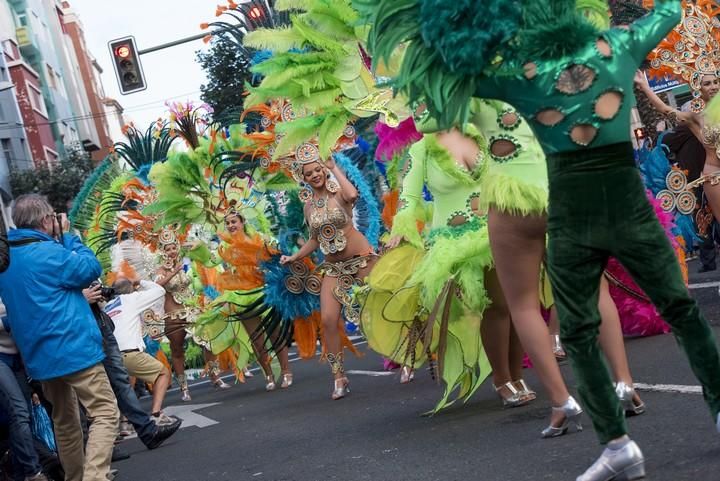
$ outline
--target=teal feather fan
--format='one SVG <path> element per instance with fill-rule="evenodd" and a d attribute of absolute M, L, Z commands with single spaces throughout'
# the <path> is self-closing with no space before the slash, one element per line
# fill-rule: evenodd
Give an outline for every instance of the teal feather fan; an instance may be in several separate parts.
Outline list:
<path fill-rule="evenodd" d="M 108 190 L 114 179 L 121 175 L 122 170 L 118 162 L 112 156 L 108 156 L 98 165 L 89 177 L 85 181 L 82 188 L 73 201 L 73 206 L 69 214 L 69 218 L 74 229 L 84 233 L 91 226 L 95 211 L 102 199 L 102 195 L 104 191 Z"/>

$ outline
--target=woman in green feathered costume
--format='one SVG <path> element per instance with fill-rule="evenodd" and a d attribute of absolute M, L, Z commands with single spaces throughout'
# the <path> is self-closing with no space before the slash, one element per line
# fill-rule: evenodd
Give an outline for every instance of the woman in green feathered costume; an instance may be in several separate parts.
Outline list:
<path fill-rule="evenodd" d="M 495 388 L 506 406 L 522 406 L 536 397 L 522 380 L 522 347 L 512 326 L 503 294 L 493 269 L 486 220 L 480 209 L 480 184 L 487 166 L 487 140 L 469 124 L 464 135 L 458 130 L 428 134 L 410 148 L 410 167 L 404 178 L 401 196 L 402 207 L 395 217 L 388 248 L 395 248 L 403 239 L 416 249 L 403 248 L 387 253 L 368 278 L 371 288 L 363 309 L 363 326 L 371 346 L 405 365 L 401 382 L 412 380 L 412 370 L 437 352 L 439 373 L 445 384 L 445 392 L 435 411 L 447 405 L 453 392 L 459 388 L 458 399 L 467 400 L 492 371 Z M 428 187 L 434 199 L 432 216 L 428 218 L 423 195 L 423 185 Z M 430 314 L 428 320 L 408 326 L 407 321 L 417 317 L 418 309 Z M 418 232 L 417 222 L 429 221 L 430 230 L 424 240 Z M 415 252 L 427 246 L 427 252 L 423 257 Z M 388 297 L 388 288 L 396 291 Z"/>

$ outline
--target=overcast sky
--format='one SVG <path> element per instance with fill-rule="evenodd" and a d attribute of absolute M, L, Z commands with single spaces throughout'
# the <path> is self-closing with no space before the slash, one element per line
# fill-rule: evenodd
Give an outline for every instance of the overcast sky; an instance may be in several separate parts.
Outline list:
<path fill-rule="evenodd" d="M 125 95 L 120 94 L 110 58 L 108 41 L 130 35 L 134 36 L 140 50 L 200 33 L 200 23 L 214 19 L 217 0 L 177 0 L 169 1 L 147 0 L 125 0 L 118 2 L 91 0 L 68 0 L 80 18 L 83 25 L 89 49 L 103 69 L 103 83 L 107 96 L 117 99 L 126 110 L 126 119 L 134 121 L 139 128 L 144 128 L 166 112 L 164 101 L 168 99 L 177 100 L 199 100 L 200 86 L 206 79 L 200 67 L 195 61 L 195 51 L 207 47 L 201 40 L 143 55 L 141 59 L 148 87 L 146 91 Z"/>

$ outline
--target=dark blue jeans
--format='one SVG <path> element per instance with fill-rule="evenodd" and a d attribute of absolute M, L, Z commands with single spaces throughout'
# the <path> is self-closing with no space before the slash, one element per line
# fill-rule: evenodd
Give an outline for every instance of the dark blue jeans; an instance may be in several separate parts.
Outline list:
<path fill-rule="evenodd" d="M 110 318 L 104 315 L 100 316 L 96 315 L 103 338 L 104 351 L 106 356 L 103 363 L 113 391 L 116 397 L 119 410 L 134 427 L 137 434 L 141 441 L 147 445 L 152 439 L 157 430 L 157 426 L 150 418 L 147 412 L 143 410 L 135 393 L 130 385 L 128 373 L 123 363 L 121 354 L 115 337 L 113 333 L 114 327 Z"/>
<path fill-rule="evenodd" d="M 9 430 L 13 463 L 15 467 L 15 479 L 22 480 L 26 477 L 32 476 L 42 471 L 38 456 L 35 450 L 31 428 L 28 393 L 23 391 L 22 385 L 26 386 L 27 392 L 27 381 L 18 356 L 14 359 L 9 356 L 0 356 L 0 409 L 9 417 Z"/>

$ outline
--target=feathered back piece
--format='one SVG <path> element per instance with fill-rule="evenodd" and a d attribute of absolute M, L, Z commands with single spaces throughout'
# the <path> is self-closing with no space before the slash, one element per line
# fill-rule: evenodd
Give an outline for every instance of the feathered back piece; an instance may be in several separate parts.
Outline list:
<path fill-rule="evenodd" d="M 675 28 L 656 48 L 648 57 L 651 69 L 649 73 L 653 76 L 661 78 L 670 75 L 687 82 L 692 90 L 693 96 L 690 106 L 693 112 L 702 112 L 706 104 L 701 97 L 700 89 L 703 76 L 710 75 L 717 77 L 720 70 L 720 25 L 715 17 L 720 11 L 718 3 L 712 0 L 683 0 L 684 11 L 682 20 Z"/>
<path fill-rule="evenodd" d="M 583 3 L 583 12 L 579 11 L 575 0 L 461 0 L 448 3 L 443 0 L 355 0 L 354 4 L 371 26 L 368 45 L 375 62 L 390 62 L 393 54 L 400 45 L 405 44 L 404 59 L 393 84 L 412 101 L 424 102 L 433 117 L 437 119 L 442 127 L 465 123 L 471 98 L 475 94 L 477 78 L 483 75 L 497 74 L 499 68 L 512 71 L 514 66 L 502 64 L 501 59 L 517 62 L 555 58 L 570 54 L 597 36 L 598 30 L 585 14 L 590 11 L 597 13 L 601 6 L 597 1 Z"/>
<path fill-rule="evenodd" d="M 131 123 L 123 127 L 123 133 L 128 137 L 128 142 L 116 142 L 113 147 L 113 153 L 125 160 L 141 179 L 146 179 L 149 171 L 154 163 L 165 161 L 171 146 L 176 137 L 171 131 L 166 122 L 159 120 L 150 125 L 144 134 Z"/>
<path fill-rule="evenodd" d="M 523 0 L 523 17 L 517 39 L 518 45 L 513 55 L 518 57 L 522 61 L 560 58 L 571 54 L 596 39 L 600 30 L 590 19 L 587 13 L 592 11 L 596 13 L 604 2 L 593 1 L 561 0 Z"/>
<path fill-rule="evenodd" d="M 114 179 L 120 176 L 122 172 L 122 168 L 115 158 L 108 156 L 98 165 L 90 176 L 85 181 L 82 188 L 73 201 L 73 206 L 69 214 L 69 217 L 73 227 L 81 232 L 83 237 L 87 237 L 88 231 L 92 226 L 96 210 L 102 201 L 103 195 L 110 187 Z"/>
<path fill-rule="evenodd" d="M 284 124 L 277 132 L 285 135 L 278 145 L 275 156 L 277 158 L 290 152 L 306 141 L 316 138 L 322 158 L 327 158 L 338 140 L 355 117 L 371 117 L 380 112 L 384 113 L 391 123 L 397 119 L 397 114 L 387 107 L 392 97 L 390 89 L 379 90 L 374 87 L 375 81 L 369 69 L 365 53 L 360 46 L 362 41 L 361 32 L 356 29 L 359 17 L 349 0 L 282 0 L 277 3 L 276 9 L 293 11 L 290 27 L 271 30 L 262 29 L 249 33 L 245 38 L 245 46 L 273 51 L 273 56 L 254 66 L 252 72 L 264 76 L 258 88 L 252 88 L 246 104 L 251 105 L 281 98 L 287 99 L 295 110 L 296 118 Z"/>

